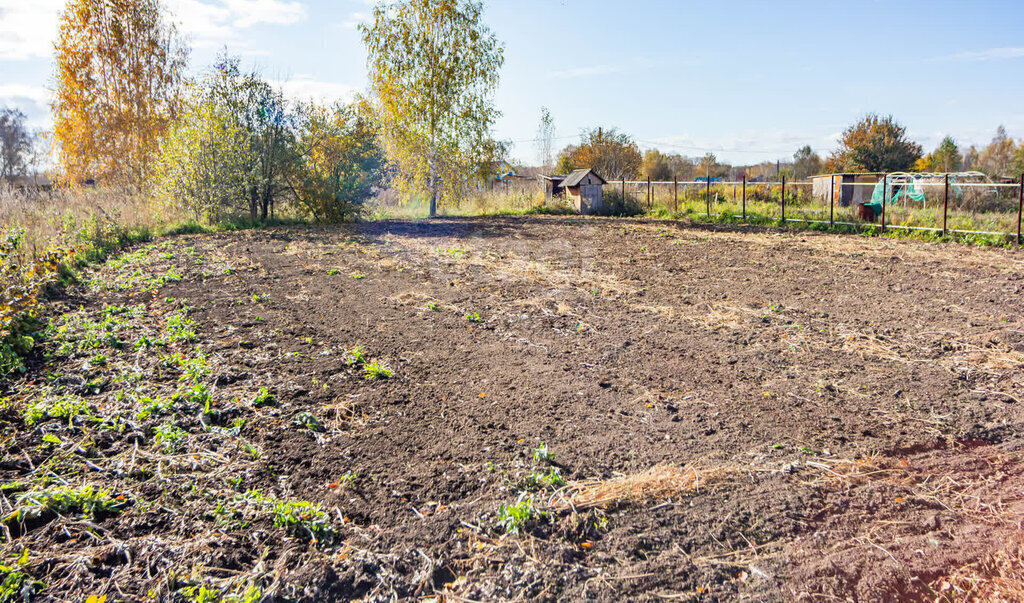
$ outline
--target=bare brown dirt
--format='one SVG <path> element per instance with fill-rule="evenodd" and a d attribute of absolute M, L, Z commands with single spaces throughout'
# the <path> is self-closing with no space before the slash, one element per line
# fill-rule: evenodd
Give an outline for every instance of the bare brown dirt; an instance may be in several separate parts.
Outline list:
<path fill-rule="evenodd" d="M 145 302 L 146 312 L 131 319 L 132 333 L 149 332 L 173 308 L 187 303 L 199 341 L 168 346 L 174 354 L 205 353 L 218 424 L 245 419 L 237 433 L 219 441 L 199 412 L 176 422 L 188 435 L 175 456 L 162 449 L 150 427 L 127 415 L 121 431 L 54 419 L 46 430 L 78 445 L 48 470 L 68 484 L 99 482 L 132 501 L 121 513 L 88 521 L 64 517 L 13 527 L 8 559 L 30 547 L 32 575 L 49 585 L 42 596 L 73 600 L 106 593 L 110 600 L 183 599 L 189 584 L 228 593 L 244 582 L 271 599 L 317 600 L 438 597 L 454 600 L 538 599 L 765 600 L 957 600 L 967 596 L 946 577 L 1003 549 L 1020 534 L 1024 517 L 1024 399 L 1024 253 L 1011 250 L 821 234 L 717 229 L 638 220 L 567 218 L 490 218 L 371 223 L 331 229 L 297 228 L 175 238 L 144 253 L 144 274 L 161 274 L 172 267 L 182 278 L 147 291 L 113 286 L 138 268 L 115 264 L 99 269 L 93 287 L 61 302 L 64 311 L 98 316 L 104 307 Z M 126 346 L 103 368 L 83 367 L 84 356 L 58 353 L 11 387 L 2 476 L 24 486 L 55 453 L 19 422 L 17 411 L 35 397 L 61 393 L 59 374 L 107 380 L 87 396 L 97 417 L 126 411 L 124 391 L 174 392 L 183 380 L 156 354 Z M 311 542 L 260 515 L 230 522 L 216 506 L 248 491 L 321 505 L 338 536 Z M 510 535 L 497 524 L 499 509 L 523 495 L 542 513 Z M 370 380 L 345 357 L 355 345 L 395 371 L 390 379 Z M 570 483 L 564 488 L 530 482 L 528 474 L 554 468 Z M 277 398 L 272 406 L 246 404 L 262 386 Z M 320 420 L 320 434 L 294 424 L 303 411 Z M 128 385 L 115 377 L 131 373 L 149 385 Z M 533 456 L 543 442 L 554 458 Z M 259 451 L 244 455 L 238 441 Z"/>

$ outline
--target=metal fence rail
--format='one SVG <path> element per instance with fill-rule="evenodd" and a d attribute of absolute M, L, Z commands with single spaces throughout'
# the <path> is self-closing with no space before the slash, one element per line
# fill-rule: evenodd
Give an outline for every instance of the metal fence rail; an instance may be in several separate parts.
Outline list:
<path fill-rule="evenodd" d="M 908 183 L 904 175 L 878 174 L 878 182 L 847 182 L 831 178 L 831 185 L 805 181 L 719 181 L 688 181 L 614 180 L 607 183 L 624 201 L 628 200 L 652 210 L 658 207 L 693 216 L 710 218 L 720 216 L 746 220 L 750 217 L 776 219 L 783 223 L 827 224 L 863 228 L 877 227 L 883 232 L 889 229 L 970 235 L 1005 236 L 1022 244 L 1022 215 L 1024 211 L 1024 173 L 1016 183 L 969 182 L 952 181 L 947 174 L 944 179 Z"/>

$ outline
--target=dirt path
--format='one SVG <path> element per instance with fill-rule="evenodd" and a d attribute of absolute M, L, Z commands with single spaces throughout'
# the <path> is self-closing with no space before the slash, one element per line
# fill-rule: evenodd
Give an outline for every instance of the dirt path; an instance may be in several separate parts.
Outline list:
<path fill-rule="evenodd" d="M 1018 542 L 1024 481 L 1020 456 L 1024 411 L 1024 255 L 1017 251 L 803 233 L 741 232 L 644 221 L 567 218 L 506 218 L 373 223 L 344 229 L 297 229 L 177 238 L 106 266 L 55 322 L 54 357 L 19 384 L 7 409 L 4 478 L 18 485 L 3 503 L 14 510 L 21 494 L 41 491 L 39 466 L 59 456 L 49 472 L 68 484 L 101 483 L 131 503 L 94 520 L 98 532 L 61 513 L 18 527 L 6 550 L 11 557 L 29 545 L 32 570 L 58 598 L 61 588 L 133 599 L 148 593 L 182 598 L 199 588 L 298 599 L 447 595 L 456 600 L 599 598 L 790 600 L 818 595 L 872 599 L 954 596 L 965 583 L 952 573 Z M 147 304 L 118 327 L 126 345 L 111 347 L 100 365 L 84 337 L 109 307 L 132 307 Z M 71 395 L 86 401 L 91 419 L 53 417 L 25 426 L 29 401 Z M 313 503 L 329 532 L 281 519 L 284 501 Z M 497 525 L 500 507 L 517 503 L 527 517 L 514 535 Z M 163 417 L 139 415 L 147 400 L 184 391 Z M 188 316 L 197 341 L 172 340 L 174 312 Z M 365 365 L 377 360 L 394 372 L 388 379 L 367 379 Z M 183 432 L 172 449 L 157 433 L 167 423 Z M 189 372 L 198 350 L 207 374 Z M 348 358 L 361 345 L 365 363 Z M 47 432 L 63 442 L 45 447 Z M 257 403 L 262 387 L 274 400 Z M 158 343 L 137 345 L 148 332 Z M 122 429 L 102 428 L 120 417 Z"/>

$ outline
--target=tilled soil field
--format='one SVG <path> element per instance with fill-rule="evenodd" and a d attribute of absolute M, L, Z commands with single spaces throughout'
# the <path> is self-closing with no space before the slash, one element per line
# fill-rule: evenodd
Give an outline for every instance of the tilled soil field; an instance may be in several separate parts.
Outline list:
<path fill-rule="evenodd" d="M 1023 571 L 1024 255 L 1020 251 L 833 235 L 714 228 L 635 220 L 534 217 L 381 222 L 332 229 L 298 228 L 177 237 L 135 250 L 87 274 L 88 283 L 58 300 L 27 375 L 8 385 L 2 410 L 4 570 L 15 598 L 202 601 L 439 599 L 956 600 L 1011 594 Z"/>

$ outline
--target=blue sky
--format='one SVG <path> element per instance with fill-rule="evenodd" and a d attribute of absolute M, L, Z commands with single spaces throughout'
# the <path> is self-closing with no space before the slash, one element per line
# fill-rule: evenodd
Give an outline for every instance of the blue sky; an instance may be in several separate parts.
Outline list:
<path fill-rule="evenodd" d="M 1000 123 L 1016 138 L 1024 138 L 1024 2 L 863 1 L 859 2 L 722 2 L 570 0 L 495 0 L 487 2 L 486 21 L 506 46 L 506 61 L 496 102 L 503 115 L 495 134 L 516 142 L 513 155 L 529 164 L 537 159 L 534 139 L 541 105 L 553 111 L 559 146 L 575 141 L 584 127 L 618 127 L 646 146 L 698 157 L 710 149 L 724 160 L 740 163 L 786 158 L 806 143 L 825 156 L 843 128 L 868 112 L 892 113 L 928 151 L 945 135 L 953 135 L 962 146 L 987 143 Z M 165 0 L 193 44 L 192 68 L 203 69 L 224 45 L 296 97 L 345 98 L 365 86 L 365 55 L 355 26 L 372 11 L 369 0 Z M 44 128 L 48 121 L 46 105 L 52 70 L 50 50 L 63 0 L 0 0 L 0 106 L 16 105 L 29 114 L 33 124 Z"/>

